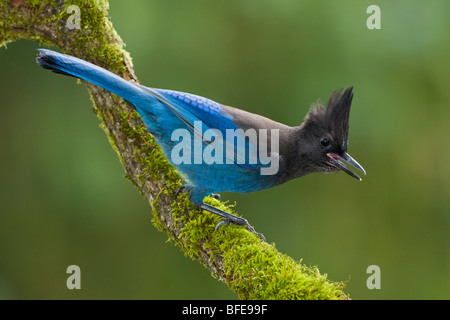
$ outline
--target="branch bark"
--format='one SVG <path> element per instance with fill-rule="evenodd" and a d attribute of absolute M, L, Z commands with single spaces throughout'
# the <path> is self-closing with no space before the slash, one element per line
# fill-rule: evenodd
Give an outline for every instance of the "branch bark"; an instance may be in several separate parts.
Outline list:
<path fill-rule="evenodd" d="M 176 197 L 175 192 L 181 185 L 181 179 L 178 173 L 168 162 L 151 136 L 146 130 L 138 115 L 120 98 L 94 85 L 87 84 L 96 113 L 99 118 L 112 146 L 116 151 L 124 167 L 127 177 L 152 207 L 154 224 L 160 230 L 166 231 L 170 239 L 182 249 L 184 253 L 205 266 L 213 276 L 223 281 L 243 299 L 349 299 L 343 291 L 343 284 L 328 280 L 326 275 L 320 274 L 317 268 L 309 268 L 278 252 L 274 246 L 263 242 L 255 235 L 238 226 L 230 225 L 213 230 L 220 218 L 208 212 L 201 212 L 189 203 L 186 194 Z M 124 49 L 122 40 L 114 29 L 108 15 L 108 2 L 104 0 L 53 1 L 17 0 L 1 0 L 0 5 L 0 47 L 18 39 L 31 39 L 46 45 L 58 47 L 64 52 L 81 58 L 103 67 L 129 80 L 138 81 L 133 69 L 130 56 Z M 212 198 L 206 202 L 232 213 L 232 208 Z"/>

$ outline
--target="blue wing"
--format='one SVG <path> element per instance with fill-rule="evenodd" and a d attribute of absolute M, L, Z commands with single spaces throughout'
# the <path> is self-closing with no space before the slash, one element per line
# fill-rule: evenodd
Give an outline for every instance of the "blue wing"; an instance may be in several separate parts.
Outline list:
<path fill-rule="evenodd" d="M 194 128 L 195 121 L 202 121 L 202 139 L 205 145 L 212 142 L 204 139 L 203 134 L 209 129 L 219 130 L 223 138 L 227 149 L 231 148 L 234 157 L 233 162 L 248 169 L 260 169 L 260 165 L 250 163 L 246 158 L 256 146 L 252 145 L 249 141 L 245 141 L 245 150 L 240 146 L 235 144 L 231 145 L 226 139 L 227 129 L 235 130 L 239 129 L 233 121 L 232 117 L 223 109 L 219 103 L 203 97 L 192 94 L 170 90 L 162 89 L 154 89 L 139 85 L 140 88 L 151 94 L 155 97 L 175 114 L 186 126 L 193 134 L 200 134 Z M 225 152 L 224 157 L 229 153 Z"/>
<path fill-rule="evenodd" d="M 174 105 L 177 105 L 182 108 L 177 110 L 183 118 L 187 113 L 193 115 L 196 121 L 202 121 L 205 126 L 209 129 L 218 129 L 224 137 L 226 133 L 226 129 L 237 129 L 237 127 L 232 120 L 232 117 L 227 113 L 224 110 L 219 103 L 203 97 L 188 93 L 162 89 L 154 89 Z"/>

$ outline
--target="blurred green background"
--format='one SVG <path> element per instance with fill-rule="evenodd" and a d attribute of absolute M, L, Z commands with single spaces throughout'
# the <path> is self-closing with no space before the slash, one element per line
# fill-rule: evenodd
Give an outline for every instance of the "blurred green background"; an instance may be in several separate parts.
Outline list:
<path fill-rule="evenodd" d="M 109 15 L 131 54 L 138 78 L 146 85 L 194 93 L 293 125 L 301 123 L 311 104 L 319 98 L 326 101 L 333 90 L 354 85 L 354 97 L 350 121 L 350 154 L 364 166 L 368 174 L 360 183 L 342 173 L 331 175 L 313 174 L 278 187 L 247 195 L 223 194 L 223 198 L 237 202 L 237 209 L 282 252 L 308 265 L 316 265 L 333 280 L 347 282 L 347 291 L 353 299 L 450 299 L 450 147 L 450 76 L 450 4 L 449 0 L 419 1 L 356 1 L 240 0 L 224 1 L 112 0 Z M 197 263 L 189 259 L 152 226 L 150 206 L 123 176 L 124 171 L 91 109 L 88 91 L 72 78 L 60 76 L 41 70 L 34 61 L 38 44 L 30 41 L 17 41 L 0 50 L 0 151 L 0 298 L 5 299 L 142 299 L 236 299 L 235 294 Z M 381 7 L 381 30 L 368 30 L 366 7 L 375 3 Z M 81 267 L 81 290 L 68 290 L 66 268 L 73 263 Z M 378 265 L 381 269 L 381 290 L 369 290 L 366 286 L 368 265 Z"/>

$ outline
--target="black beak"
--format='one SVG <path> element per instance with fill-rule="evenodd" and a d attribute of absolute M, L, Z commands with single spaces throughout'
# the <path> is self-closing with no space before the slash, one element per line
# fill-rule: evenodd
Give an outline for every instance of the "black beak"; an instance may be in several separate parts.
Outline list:
<path fill-rule="evenodd" d="M 351 176 L 361 181 L 363 180 L 356 174 L 345 166 L 344 162 L 350 165 L 359 170 L 365 175 L 366 175 L 366 173 L 363 167 L 347 153 L 345 151 L 342 156 L 335 153 L 327 153 L 329 160 L 328 164 L 336 168 L 345 172 Z"/>

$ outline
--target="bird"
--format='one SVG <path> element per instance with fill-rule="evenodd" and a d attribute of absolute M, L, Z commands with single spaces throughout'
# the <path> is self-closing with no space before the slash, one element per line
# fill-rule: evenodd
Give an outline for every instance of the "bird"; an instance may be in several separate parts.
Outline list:
<path fill-rule="evenodd" d="M 362 178 L 346 166 L 348 165 L 366 174 L 364 168 L 348 154 L 348 138 L 350 109 L 353 97 L 353 87 L 334 91 L 325 106 L 319 101 L 312 105 L 302 122 L 297 126 L 289 126 L 270 119 L 263 116 L 225 105 L 197 95 L 178 91 L 147 87 L 132 81 L 128 81 L 109 71 L 82 59 L 47 49 L 38 49 L 36 61 L 43 68 L 87 81 L 111 92 L 122 98 L 138 112 L 147 130 L 161 147 L 164 154 L 182 175 L 185 184 L 175 193 L 185 190 L 191 203 L 197 207 L 222 217 L 216 227 L 230 223 L 239 225 L 265 239 L 263 235 L 256 232 L 246 219 L 226 212 L 204 202 L 205 197 L 223 192 L 249 193 L 277 186 L 291 180 L 314 172 L 329 173 L 341 171 L 360 181 Z"/>

